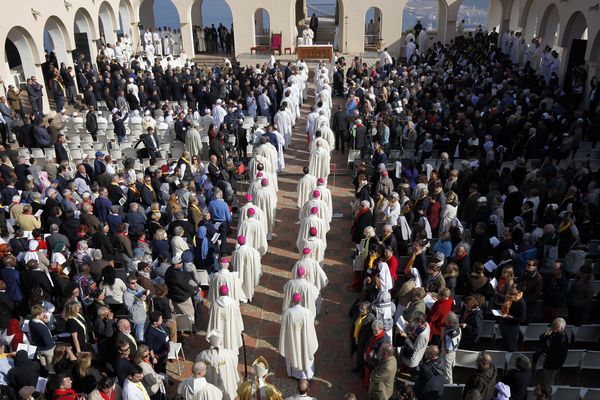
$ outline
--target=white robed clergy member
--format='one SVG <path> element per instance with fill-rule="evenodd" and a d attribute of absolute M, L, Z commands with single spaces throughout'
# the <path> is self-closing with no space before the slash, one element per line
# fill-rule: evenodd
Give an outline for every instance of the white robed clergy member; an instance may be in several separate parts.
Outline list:
<path fill-rule="evenodd" d="M 276 193 L 278 190 L 278 179 L 277 175 L 276 170 L 271 171 L 272 166 L 264 156 L 258 154 L 254 154 L 253 158 L 249 161 L 249 177 L 257 177 L 260 171 L 263 175 L 259 178 L 267 178 L 271 180 L 271 183 Z M 250 190 L 247 191 L 251 194 Z"/>
<path fill-rule="evenodd" d="M 220 99 L 218 99 L 212 109 L 212 113 L 213 123 L 214 123 L 216 128 L 219 129 L 224 120 L 224 119 L 227 114 L 227 112 L 223 106 L 223 101 Z"/>
<path fill-rule="evenodd" d="M 171 32 L 168 31 L 166 27 L 165 27 L 163 32 L 161 36 L 163 52 L 166 57 L 172 53 L 172 45 Z"/>
<path fill-rule="evenodd" d="M 162 51 L 162 46 L 160 34 L 158 31 L 154 31 L 153 34 L 153 41 L 155 52 L 155 53 L 157 56 L 161 56 L 163 54 Z"/>
<path fill-rule="evenodd" d="M 143 36 L 144 40 L 144 44 L 146 45 L 148 44 L 152 44 L 152 33 L 149 28 L 147 28 Z"/>
<path fill-rule="evenodd" d="M 304 167 L 303 170 L 304 176 L 298 181 L 297 188 L 297 192 L 298 196 L 297 205 L 298 208 L 302 208 L 304 204 L 310 197 L 312 192 L 317 186 L 317 178 L 308 172 L 310 171 L 308 167 Z"/>
<path fill-rule="evenodd" d="M 296 242 L 296 247 L 299 248 L 304 239 L 308 238 L 311 230 L 314 230 L 316 236 L 320 238 L 323 242 L 326 249 L 327 244 L 326 235 L 328 231 L 328 223 L 322 218 L 318 216 L 318 208 L 314 206 L 311 210 L 311 216 L 301 219 L 300 222 L 299 231 Z"/>
<path fill-rule="evenodd" d="M 269 241 L 272 237 L 273 228 L 275 224 L 277 204 L 277 196 L 274 190 L 269 184 L 269 179 L 263 178 L 261 181 L 261 185 L 256 191 L 255 195 L 253 196 L 256 206 L 262 209 L 265 214 L 267 222 L 267 238 Z"/>
<path fill-rule="evenodd" d="M 299 219 L 306 218 L 311 214 L 311 210 L 314 206 L 318 208 L 318 216 L 328 222 L 331 222 L 332 218 L 328 205 L 321 199 L 321 193 L 319 189 L 314 189 L 311 195 L 311 199 L 306 202 L 301 209 L 299 213 Z"/>
<path fill-rule="evenodd" d="M 291 89 L 286 89 L 284 93 L 285 93 L 285 97 L 282 99 L 281 104 L 286 106 L 286 110 L 289 112 L 292 119 L 292 127 L 294 127 L 296 122 L 296 118 L 300 116 L 297 114 L 296 105 L 294 98 L 293 98 Z"/>
<path fill-rule="evenodd" d="M 253 199 L 255 199 L 258 188 L 261 187 L 261 183 L 262 179 L 267 177 L 265 173 L 262 172 L 264 171 L 258 171 L 255 176 L 254 180 L 252 180 L 248 188 L 248 194 L 250 194 L 251 195 Z"/>
<path fill-rule="evenodd" d="M 308 237 L 304 239 L 298 247 L 299 255 L 302 255 L 304 248 L 310 248 L 310 257 L 317 261 L 322 267 L 324 260 L 325 251 L 326 249 L 323 240 L 316 236 L 318 230 L 314 229 L 310 229 Z"/>
<path fill-rule="evenodd" d="M 241 281 L 242 289 L 249 303 L 253 299 L 255 288 L 259 283 L 262 272 L 261 257 L 259 251 L 248 245 L 245 236 L 240 235 L 237 239 L 238 246 L 233 252 L 231 262 L 234 271 L 236 271 Z"/>
<path fill-rule="evenodd" d="M 322 136 L 320 129 L 319 131 L 316 131 L 314 136 L 312 137 L 311 142 L 309 146 L 309 152 L 311 152 L 316 149 L 319 144 L 323 150 L 324 149 L 330 153 L 331 153 L 332 149 L 329 144 L 329 142 L 325 140 Z"/>
<path fill-rule="evenodd" d="M 198 156 L 201 154 L 202 146 L 201 135 L 199 129 L 199 123 L 194 122 L 191 128 L 187 132 L 185 139 L 185 146 L 192 156 Z"/>
<path fill-rule="evenodd" d="M 316 177 L 322 177 L 327 180 L 330 172 L 330 152 L 322 147 L 322 143 L 317 143 L 315 149 L 310 153 L 309 164 L 309 170 L 312 175 Z"/>
<path fill-rule="evenodd" d="M 220 389 L 223 393 L 223 400 L 234 400 L 237 396 L 237 388 L 240 381 L 240 376 L 237 369 L 238 359 L 238 353 L 234 350 L 227 349 L 223 348 L 223 335 L 219 330 L 215 329 L 208 332 L 206 339 L 210 344 L 210 348 L 201 352 L 196 358 L 196 361 L 206 362 L 207 368 L 206 380 Z"/>
<path fill-rule="evenodd" d="M 261 155 L 266 159 L 265 168 L 267 172 L 272 173 L 276 173 L 278 170 L 277 149 L 269 142 L 267 137 L 263 136 L 260 139 L 260 145 L 254 149 L 254 154 Z"/>
<path fill-rule="evenodd" d="M 330 215 L 333 217 L 333 213 L 332 198 L 331 192 L 329 188 L 327 188 L 325 179 L 321 177 L 320 176 L 317 180 L 317 189 L 320 193 L 320 198 L 323 203 L 325 203 Z"/>
<path fill-rule="evenodd" d="M 274 115 L 274 122 L 276 126 L 277 124 L 278 129 L 284 137 L 286 147 L 291 144 L 292 130 L 292 121 L 290 113 L 286 109 L 285 105 L 281 105 L 278 112 Z"/>
<path fill-rule="evenodd" d="M 147 59 L 149 60 L 153 60 L 154 59 L 155 49 L 153 45 L 153 44 L 149 43 L 151 44 L 146 44 L 144 47 L 144 51 Z"/>
<path fill-rule="evenodd" d="M 238 216 L 238 222 L 237 231 L 239 232 L 242 224 L 247 218 L 247 211 L 251 208 L 255 210 L 255 218 L 260 221 L 264 224 L 265 232 L 267 231 L 267 225 L 266 218 L 263 211 L 252 203 L 253 196 L 249 193 L 244 196 L 246 203 L 239 209 Z"/>
<path fill-rule="evenodd" d="M 192 376 L 180 383 L 177 389 L 177 394 L 185 400 L 223 400 L 223 395 L 220 389 L 216 386 L 208 382 L 206 378 L 207 372 L 207 366 L 205 362 L 201 361 L 196 361 L 192 367 Z"/>
<path fill-rule="evenodd" d="M 226 285 L 219 287 L 219 296 L 211 305 L 209 315 L 209 319 L 207 331 L 216 329 L 223 333 L 223 347 L 229 349 L 237 351 L 242 345 L 241 333 L 244 331 L 244 325 L 238 302 L 229 297 L 229 289 Z"/>
<path fill-rule="evenodd" d="M 242 282 L 237 273 L 233 273 L 229 271 L 230 262 L 228 258 L 224 257 L 220 259 L 220 270 L 212 274 L 210 278 L 209 287 L 208 299 L 212 302 L 216 301 L 219 292 L 219 288 L 225 285 L 229 290 L 229 297 L 238 302 L 248 302 L 242 288 Z"/>
<path fill-rule="evenodd" d="M 278 147 L 277 152 L 277 172 L 278 172 L 282 171 L 285 167 L 285 157 L 284 153 L 285 139 L 281 132 L 279 132 L 276 125 L 274 125 L 273 128 L 272 133 L 276 136 L 277 140 Z"/>
<path fill-rule="evenodd" d="M 320 128 L 321 136 L 324 140 L 326 140 L 329 146 L 330 150 L 335 148 L 335 137 L 333 132 L 329 126 L 324 126 Z"/>
<path fill-rule="evenodd" d="M 282 312 L 285 312 L 292 304 L 292 297 L 294 293 L 300 293 L 302 296 L 302 300 L 301 305 L 306 308 L 307 308 L 316 316 L 320 314 L 321 298 L 319 290 L 310 282 L 305 277 L 305 269 L 301 267 L 297 269 L 295 277 L 284 284 L 283 291 L 283 297 Z"/>
<path fill-rule="evenodd" d="M 318 112 L 319 114 L 314 123 L 315 128 L 315 132 L 320 130 L 324 127 L 330 128 L 329 127 L 329 119 L 326 114 L 325 110 L 319 108 Z M 311 141 L 314 140 L 314 137 L 311 137 Z M 335 142 L 334 140 L 334 144 L 335 146 Z"/>
<path fill-rule="evenodd" d="M 255 375 L 255 379 L 248 379 L 241 383 L 237 390 L 238 400 L 282 400 L 283 397 L 280 391 L 273 385 L 266 382 L 266 378 L 269 371 L 269 366 L 267 361 L 264 357 L 260 356 L 252 363 L 252 371 Z"/>
<path fill-rule="evenodd" d="M 261 257 L 265 254 L 268 248 L 267 233 L 264 222 L 260 221 L 255 218 L 256 212 L 255 208 L 249 208 L 247 211 L 247 218 L 242 223 L 239 230 L 239 235 L 245 236 L 246 238 L 247 245 L 253 247 L 260 253 Z"/>
<path fill-rule="evenodd" d="M 310 249 L 306 248 L 303 250 L 301 259 L 296 262 L 292 270 L 292 275 L 296 275 L 299 268 L 302 267 L 305 269 L 305 278 L 310 282 L 314 284 L 320 291 L 325 288 L 328 284 L 328 278 L 326 274 L 321 266 L 318 262 L 310 257 Z"/>
<path fill-rule="evenodd" d="M 311 379 L 314 375 L 314 356 L 318 348 L 314 317 L 311 311 L 301 305 L 302 297 L 299 293 L 292 294 L 292 301 L 293 305 L 284 312 L 281 325 L 279 343 L 279 352 L 286 360 L 286 368 L 288 376 L 298 379 Z"/>

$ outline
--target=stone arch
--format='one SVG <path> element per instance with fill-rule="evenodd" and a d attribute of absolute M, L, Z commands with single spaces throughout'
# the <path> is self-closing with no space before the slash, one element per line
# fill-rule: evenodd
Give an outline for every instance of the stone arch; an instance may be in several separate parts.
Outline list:
<path fill-rule="evenodd" d="M 133 35 L 133 28 L 132 24 L 134 21 L 134 11 L 132 6 L 129 0 L 120 0 L 119 5 L 118 13 L 119 23 L 119 33 L 123 35 L 127 35 L 131 38 Z"/>
<path fill-rule="evenodd" d="M 97 31 L 93 20 L 88 11 L 84 8 L 80 8 L 75 12 L 74 25 L 74 58 L 76 59 L 82 54 L 88 61 L 94 61 L 97 53 L 97 47 L 95 42 L 98 40 Z"/>
<path fill-rule="evenodd" d="M 488 30 L 491 32 L 493 28 L 496 28 L 496 31 L 499 32 L 502 18 L 502 11 L 503 5 L 501 1 L 491 1 L 489 5 L 487 24 Z"/>
<path fill-rule="evenodd" d="M 139 4 L 139 20 L 144 29 L 147 28 L 161 28 L 165 26 L 164 19 L 169 19 L 177 22 L 170 28 L 177 29 L 181 29 L 181 22 L 190 20 L 181 15 L 180 11 L 174 1 L 170 0 L 142 0 Z M 188 17 L 191 16 L 191 10 L 192 2 L 190 2 L 190 6 L 188 10 Z M 159 13 L 157 14 L 157 8 Z"/>
<path fill-rule="evenodd" d="M 71 52 L 73 48 L 71 38 L 67 29 L 62 20 L 56 16 L 50 16 L 46 21 L 44 28 L 44 44 L 45 50 L 54 52 L 59 63 L 63 62 L 70 64 L 72 60 Z"/>
<path fill-rule="evenodd" d="M 564 34 L 562 35 L 561 46 L 566 47 L 570 46 L 572 40 L 577 39 L 588 40 L 588 25 L 585 17 L 583 13 L 578 11 L 573 13 L 566 24 Z"/>
<path fill-rule="evenodd" d="M 550 3 L 545 9 L 540 20 L 539 27 L 536 31 L 537 35 L 541 38 L 541 43 L 542 47 L 546 45 L 553 47 L 558 44 L 558 34 L 560 31 L 560 19 L 558 7 L 554 3 Z"/>
<path fill-rule="evenodd" d="M 254 33 L 255 41 L 255 45 L 270 45 L 271 35 L 271 31 L 270 16 L 268 11 L 264 8 L 257 8 L 254 13 L 253 18 Z"/>
<path fill-rule="evenodd" d="M 15 26 L 8 31 L 5 42 L 5 62 L 8 68 L 12 71 L 16 71 L 20 77 L 14 81 L 16 87 L 20 83 L 25 83 L 26 79 L 37 74 L 38 70 L 37 66 L 41 65 L 40 55 L 36 43 L 28 31 L 24 28 L 20 26 Z M 43 83 L 43 77 L 37 77 L 39 82 Z"/>
<path fill-rule="evenodd" d="M 118 30 L 118 25 L 117 21 L 116 16 L 112 7 L 106 0 L 99 6 L 98 17 L 98 24 L 100 37 L 104 37 L 104 42 L 113 45 L 116 43 L 117 39 L 116 31 Z"/>
<path fill-rule="evenodd" d="M 382 37 L 383 17 L 383 13 L 379 7 L 369 7 L 365 13 L 364 20 L 364 51 L 376 51 L 379 43 Z"/>
<path fill-rule="evenodd" d="M 523 28 L 519 23 L 520 23 L 520 13 L 521 3 L 523 3 L 519 0 L 514 0 L 512 3 L 511 8 L 509 11 L 509 22 L 508 27 L 511 31 L 515 31 L 519 30 Z"/>

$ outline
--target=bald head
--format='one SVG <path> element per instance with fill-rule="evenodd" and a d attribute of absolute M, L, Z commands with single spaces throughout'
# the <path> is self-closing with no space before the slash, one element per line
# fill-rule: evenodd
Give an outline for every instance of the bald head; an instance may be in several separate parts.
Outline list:
<path fill-rule="evenodd" d="M 302 379 L 298 381 L 298 383 L 297 387 L 299 395 L 304 395 L 308 392 L 309 388 L 309 384 L 308 380 Z"/>
<path fill-rule="evenodd" d="M 201 361 L 194 363 L 192 369 L 192 374 L 197 377 L 204 377 L 206 374 L 207 367 L 205 363 Z"/>
<path fill-rule="evenodd" d="M 483 352 L 478 356 L 477 360 L 477 364 L 480 369 L 489 369 L 492 364 L 492 357 L 489 353 L 485 352 Z"/>

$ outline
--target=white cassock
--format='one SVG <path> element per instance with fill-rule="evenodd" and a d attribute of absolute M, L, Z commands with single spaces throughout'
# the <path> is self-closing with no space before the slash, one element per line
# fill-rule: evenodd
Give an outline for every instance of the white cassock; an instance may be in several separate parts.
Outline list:
<path fill-rule="evenodd" d="M 381 283 L 381 286 L 380 290 L 383 291 L 388 291 L 392 289 L 393 289 L 394 284 L 391 276 L 388 264 L 384 262 L 379 262 L 378 265 L 379 271 L 380 269 L 379 275 Z"/>
<path fill-rule="evenodd" d="M 170 32 L 166 31 L 164 31 L 161 38 L 163 51 L 165 55 L 170 55 L 172 51 L 171 50 L 171 36 Z"/>
<path fill-rule="evenodd" d="M 424 54 L 425 53 L 427 49 L 428 35 L 425 30 L 426 29 L 422 29 L 419 34 L 417 39 L 420 51 Z"/>
<path fill-rule="evenodd" d="M 279 352 L 286 360 L 286 366 L 288 375 L 298 379 L 311 379 L 314 375 L 314 355 L 318 349 L 318 345 L 314 322 L 314 318 L 311 311 L 297 304 L 286 310 L 283 316 L 281 326 L 279 342 Z"/>
<path fill-rule="evenodd" d="M 149 44 L 153 45 L 152 32 L 146 31 L 144 34 L 143 39 L 144 37 L 144 43 L 145 45 Z"/>
<path fill-rule="evenodd" d="M 301 220 L 310 217 L 312 208 L 317 206 L 318 210 L 317 216 L 327 222 L 327 232 L 330 228 L 329 224 L 331 221 L 332 217 L 328 207 L 326 203 L 322 201 L 319 193 L 319 197 L 313 198 L 307 201 L 303 206 L 299 212 L 298 220 Z"/>
<path fill-rule="evenodd" d="M 287 96 L 282 99 L 282 103 L 286 101 L 286 109 L 291 117 L 292 127 L 295 126 L 296 119 L 298 115 L 296 113 L 296 109 L 295 100 L 293 99 L 291 94 Z"/>
<path fill-rule="evenodd" d="M 161 38 L 158 32 L 153 32 L 153 42 L 155 50 L 155 54 L 159 56 L 163 55 L 162 54 L 162 47 Z"/>
<path fill-rule="evenodd" d="M 219 330 L 223 336 L 223 348 L 237 351 L 242 345 L 241 334 L 244 329 L 244 325 L 238 302 L 228 296 L 219 296 L 211 305 L 209 315 L 209 320 L 207 330 L 209 332 L 215 329 Z"/>
<path fill-rule="evenodd" d="M 311 152 L 314 150 L 319 146 L 330 153 L 332 149 L 327 141 L 322 137 L 313 137 L 312 136 L 311 141 L 309 148 L 309 152 Z M 320 145 L 317 144 L 320 143 Z"/>
<path fill-rule="evenodd" d="M 294 293 L 300 293 L 302 296 L 302 300 L 300 304 L 304 307 L 310 310 L 313 316 L 317 316 L 320 312 L 321 299 L 319 290 L 314 285 L 304 278 L 299 278 L 291 279 L 283 286 L 283 298 L 282 311 L 283 313 L 292 306 L 292 297 Z"/>
<path fill-rule="evenodd" d="M 264 157 L 269 164 L 269 166 L 265 165 L 266 172 L 273 174 L 277 172 L 278 168 L 277 151 L 273 145 L 269 141 L 268 143 L 262 144 L 258 146 L 254 149 L 254 154 L 260 155 Z"/>
<path fill-rule="evenodd" d="M 324 259 L 325 250 L 326 250 L 324 243 L 320 238 L 314 236 L 310 236 L 304 239 L 303 240 L 298 247 L 299 254 L 302 255 L 303 249 L 308 247 L 311 251 L 308 256 L 316 261 L 321 265 L 323 265 Z"/>
<path fill-rule="evenodd" d="M 192 156 L 200 156 L 203 144 L 202 145 L 202 140 L 201 135 L 197 128 L 192 126 L 187 132 L 185 140 L 185 146 Z"/>
<path fill-rule="evenodd" d="M 317 178 L 309 173 L 303 176 L 298 182 L 297 187 L 298 198 L 297 203 L 298 208 L 301 208 L 305 202 L 311 198 L 313 190 L 317 187 Z"/>
<path fill-rule="evenodd" d="M 316 177 L 322 177 L 323 179 L 327 179 L 329 175 L 330 171 L 330 153 L 326 150 L 321 147 L 317 147 L 310 153 L 309 164 L 309 173 Z"/>
<path fill-rule="evenodd" d="M 240 381 L 239 373 L 237 369 L 238 359 L 238 355 L 236 351 L 227 349 L 218 348 L 212 347 L 203 351 L 196 357 L 196 361 L 204 361 L 207 365 L 207 371 L 206 380 L 213 385 L 214 385 L 222 391 L 224 400 L 234 400 L 237 396 L 237 388 Z"/>
<path fill-rule="evenodd" d="M 329 126 L 325 126 L 320 129 L 321 133 L 321 137 L 328 143 L 330 150 L 331 150 L 335 148 L 335 137 L 333 132 L 330 128 Z"/>
<path fill-rule="evenodd" d="M 269 240 L 272 236 L 273 227 L 275 223 L 277 206 L 277 196 L 271 185 L 266 186 L 262 186 L 257 189 L 255 196 L 253 194 L 253 198 L 257 207 L 261 208 L 264 211 L 267 223 L 267 237 Z"/>
<path fill-rule="evenodd" d="M 278 172 L 282 171 L 285 167 L 285 163 L 284 152 L 285 141 L 284 137 L 279 131 L 275 130 L 273 130 L 273 134 L 275 134 L 277 138 L 278 149 L 277 150 L 277 165 L 278 167 L 277 172 Z"/>
<path fill-rule="evenodd" d="M 285 141 L 285 146 L 289 146 L 291 144 L 292 132 L 292 125 L 291 116 L 287 110 L 281 110 L 276 113 L 274 117 L 274 122 L 276 126 L 277 124 L 278 129 L 284 137 Z"/>
<path fill-rule="evenodd" d="M 219 104 L 217 104 L 212 108 L 211 115 L 212 113 L 213 124 L 214 122 L 216 128 L 219 129 L 224 120 L 225 116 L 227 115 L 227 111 Z"/>
<path fill-rule="evenodd" d="M 309 237 L 310 228 L 313 227 L 317 229 L 317 235 L 323 242 L 325 247 L 327 246 L 327 242 L 326 237 L 328 231 L 329 226 L 326 220 L 315 215 L 311 215 L 308 217 L 300 220 L 300 224 L 299 231 L 296 243 L 296 247 L 299 248 L 304 239 Z"/>
<path fill-rule="evenodd" d="M 247 302 L 247 299 L 242 289 L 242 283 L 237 273 L 231 272 L 228 269 L 224 268 L 212 274 L 210 278 L 208 299 L 212 302 L 216 301 L 216 300 L 219 295 L 219 289 L 222 285 L 226 285 L 229 289 L 229 297 L 238 302 Z"/>
<path fill-rule="evenodd" d="M 317 189 L 320 193 L 320 198 L 321 200 L 326 206 L 330 216 L 333 217 L 332 197 L 331 192 L 324 184 L 321 185 L 317 184 Z"/>
<path fill-rule="evenodd" d="M 265 223 L 258 220 L 253 216 L 249 216 L 242 223 L 239 230 L 238 236 L 242 235 L 246 237 L 246 245 L 250 246 L 256 249 L 262 257 L 266 253 L 268 248 L 267 237 L 267 232 L 265 228 Z"/>
<path fill-rule="evenodd" d="M 307 133 L 309 134 L 311 142 L 312 142 L 315 136 L 316 128 L 316 126 L 315 122 L 319 115 L 317 111 L 314 111 L 307 114 L 306 119 L 307 123 L 306 121 Z"/>
<path fill-rule="evenodd" d="M 144 49 L 146 56 L 146 57 L 148 60 L 152 60 L 154 59 L 155 49 L 153 45 L 151 44 L 146 44 Z"/>
<path fill-rule="evenodd" d="M 231 261 L 230 261 L 235 271 L 236 270 L 241 281 L 242 289 L 246 298 L 251 301 L 254 295 L 255 287 L 259 284 L 262 273 L 261 258 L 260 253 L 254 248 L 245 244 L 239 246 L 233 251 Z"/>
<path fill-rule="evenodd" d="M 177 389 L 177 394 L 181 396 L 185 400 L 223 400 L 223 395 L 218 387 L 208 382 L 206 378 L 202 377 L 203 378 L 189 378 L 180 383 Z"/>
<path fill-rule="evenodd" d="M 323 269 L 317 261 L 303 254 L 303 257 L 295 263 L 292 272 L 292 276 L 297 276 L 297 272 L 298 268 L 302 267 L 305 269 L 305 273 L 304 278 L 308 281 L 312 283 L 320 291 L 325 288 L 328 284 L 328 278 L 326 274 Z"/>
<path fill-rule="evenodd" d="M 311 46 L 313 45 L 314 33 L 311 28 L 306 28 L 303 32 L 302 34 L 305 46 Z"/>
<path fill-rule="evenodd" d="M 255 210 L 254 218 L 258 220 L 263 223 L 265 231 L 266 233 L 267 229 L 267 225 L 266 218 L 263 211 L 251 202 L 247 202 L 239 211 L 238 218 L 238 224 L 237 231 L 240 232 L 242 223 L 248 218 L 247 212 L 251 208 Z"/>
<path fill-rule="evenodd" d="M 268 159 L 264 155 L 254 152 L 254 154 L 248 165 L 250 177 L 256 177 L 258 170 L 257 168 L 259 163 L 264 165 L 263 172 L 272 173 L 277 171 L 270 171 L 271 166 L 272 166 Z"/>
<path fill-rule="evenodd" d="M 325 127 L 329 128 L 329 118 L 324 114 L 326 113 L 320 113 L 318 117 L 315 120 L 315 124 L 314 122 L 315 128 L 315 133 Z M 314 136 L 312 136 L 310 140 L 314 140 Z M 335 142 L 334 140 L 334 144 L 335 146 Z"/>

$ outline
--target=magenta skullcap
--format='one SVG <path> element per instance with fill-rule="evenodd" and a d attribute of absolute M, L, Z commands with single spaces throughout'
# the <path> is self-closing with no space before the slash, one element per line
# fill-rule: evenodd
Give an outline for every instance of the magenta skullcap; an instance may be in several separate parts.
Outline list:
<path fill-rule="evenodd" d="M 227 285 L 221 285 L 219 288 L 219 292 L 221 296 L 227 296 L 229 293 L 229 289 Z"/>
<path fill-rule="evenodd" d="M 317 228 L 315 227 L 310 227 L 309 232 L 310 235 L 312 236 L 316 236 L 318 232 Z"/>
<path fill-rule="evenodd" d="M 220 259 L 220 264 L 229 264 L 230 261 L 229 258 L 224 257 Z"/>
<path fill-rule="evenodd" d="M 303 250 L 303 254 L 306 255 L 310 254 L 311 252 L 310 248 L 305 247 Z"/>
<path fill-rule="evenodd" d="M 248 193 L 245 196 L 245 201 L 250 202 L 248 201 L 252 201 L 252 195 Z"/>
<path fill-rule="evenodd" d="M 301 277 L 305 275 L 306 271 L 304 267 L 302 267 L 302 266 L 298 268 L 296 273 L 297 277 Z"/>
<path fill-rule="evenodd" d="M 263 175 L 262 171 L 259 171 L 256 176 L 259 177 L 263 177 Z"/>
<path fill-rule="evenodd" d="M 263 186 L 263 187 L 268 185 L 269 182 L 267 178 L 263 178 L 261 181 L 261 186 Z"/>
<path fill-rule="evenodd" d="M 318 178 L 317 183 L 319 185 L 323 185 L 325 182 L 326 181 L 322 178 Z"/>
<path fill-rule="evenodd" d="M 313 198 L 317 198 L 320 197 L 320 192 L 319 190 L 315 190 L 312 192 Z"/>
<path fill-rule="evenodd" d="M 249 208 L 247 211 L 247 216 L 254 216 L 256 214 L 256 210 L 253 208 Z"/>
<path fill-rule="evenodd" d="M 318 212 L 318 207 L 312 207 L 310 210 L 311 214 L 317 214 Z"/>
<path fill-rule="evenodd" d="M 295 303 L 300 303 L 302 300 L 302 295 L 299 293 L 294 293 L 292 296 L 292 301 Z"/>
<path fill-rule="evenodd" d="M 237 240 L 238 244 L 242 245 L 246 244 L 246 237 L 242 235 L 238 236 Z"/>

